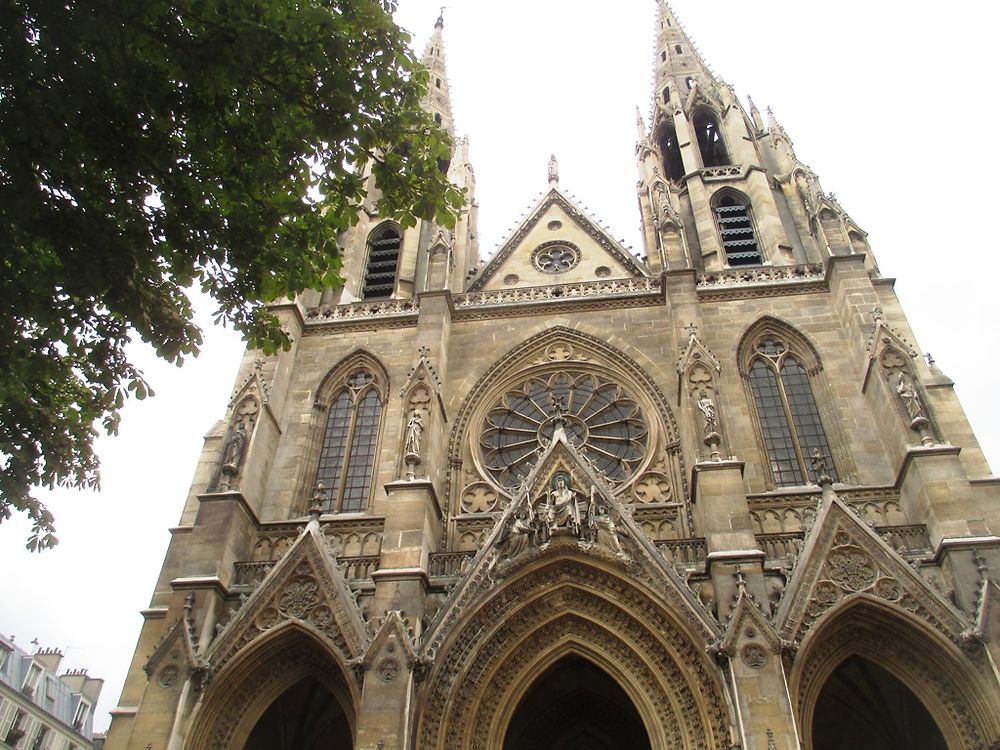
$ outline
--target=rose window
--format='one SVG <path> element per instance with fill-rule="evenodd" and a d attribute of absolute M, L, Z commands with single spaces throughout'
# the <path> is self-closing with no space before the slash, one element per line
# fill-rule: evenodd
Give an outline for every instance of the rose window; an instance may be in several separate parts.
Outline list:
<path fill-rule="evenodd" d="M 564 272 L 576 266 L 580 258 L 579 252 L 573 247 L 567 244 L 559 242 L 552 244 L 547 243 L 536 249 L 532 255 L 532 262 L 537 269 L 545 273 L 555 274 Z"/>
<path fill-rule="evenodd" d="M 558 420 L 562 421 L 568 440 L 611 480 L 622 481 L 632 476 L 645 456 L 648 432 L 641 412 L 635 400 L 616 384 L 589 373 L 563 372 L 532 378 L 505 394 L 488 413 L 480 439 L 480 445 L 485 467 L 497 483 L 506 488 L 516 487 L 530 471 L 538 457 L 540 449 L 551 440 Z"/>

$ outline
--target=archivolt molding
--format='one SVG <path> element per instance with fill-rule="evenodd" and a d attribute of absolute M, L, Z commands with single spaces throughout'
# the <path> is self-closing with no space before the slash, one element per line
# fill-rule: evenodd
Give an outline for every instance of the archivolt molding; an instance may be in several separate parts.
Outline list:
<path fill-rule="evenodd" d="M 943 733 L 948 747 L 957 750 L 983 750 L 995 747 L 1000 737 L 1000 708 L 994 675 L 986 668 L 977 669 L 958 648 L 914 616 L 881 599 L 865 593 L 827 613 L 803 643 L 790 676 L 790 690 L 806 747 L 811 746 L 812 720 L 818 698 L 828 678 L 844 659 L 856 654 L 881 666 L 901 680 L 924 704 Z"/>
<path fill-rule="evenodd" d="M 477 434 L 487 412 L 498 397 L 525 377 L 544 374 L 568 367 L 595 372 L 620 381 L 642 404 L 650 426 L 649 453 L 645 462 L 632 476 L 636 477 L 656 460 L 658 451 L 666 453 L 669 462 L 675 464 L 672 480 L 682 490 L 681 497 L 687 498 L 688 490 L 676 419 L 663 393 L 646 371 L 631 357 L 593 335 L 557 325 L 531 337 L 501 357 L 478 380 L 465 399 L 456 417 L 449 441 L 448 453 L 450 464 L 454 467 L 471 458 L 480 478 L 488 475 L 479 465 L 478 449 L 469 436 Z M 459 481 L 451 472 L 445 490 L 453 512 L 459 512 L 452 496 L 453 482 Z"/>
<path fill-rule="evenodd" d="M 196 708 L 184 747 L 200 750 L 237 750 L 243 747 L 256 722 L 269 705 L 285 691 L 306 677 L 313 677 L 330 690 L 343 708 L 354 734 L 356 708 L 360 700 L 360 689 L 346 678 L 346 665 L 341 654 L 334 650 L 313 627 L 303 622 L 289 621 L 272 629 L 227 665 L 210 684 L 201 703 Z"/>
<path fill-rule="evenodd" d="M 422 696 L 418 735 L 420 748 L 501 748 L 507 722 L 538 671 L 564 653 L 573 652 L 588 658 L 620 682 L 642 716 L 654 748 L 683 747 L 709 749 L 725 747 L 728 737 L 726 706 L 718 673 L 704 654 L 705 634 L 691 635 L 691 629 L 645 591 L 597 561 L 580 559 L 567 550 L 564 556 L 524 569 L 463 618 L 439 651 Z"/>
<path fill-rule="evenodd" d="M 359 348 L 345 357 L 332 368 L 324 377 L 317 387 L 315 394 L 314 406 L 325 409 L 343 384 L 343 381 L 352 370 L 361 367 L 369 369 L 374 377 L 373 386 L 378 390 L 380 398 L 385 402 L 389 391 L 389 381 L 388 374 L 378 358 L 366 350 Z"/>
<path fill-rule="evenodd" d="M 789 350 L 794 352 L 810 375 L 814 375 L 822 370 L 822 362 L 817 350 L 811 341 L 792 325 L 771 316 L 764 316 L 749 327 L 739 341 L 737 348 L 740 372 L 744 374 L 749 372 L 751 364 L 757 353 L 754 345 L 757 340 L 769 334 L 783 340 Z"/>

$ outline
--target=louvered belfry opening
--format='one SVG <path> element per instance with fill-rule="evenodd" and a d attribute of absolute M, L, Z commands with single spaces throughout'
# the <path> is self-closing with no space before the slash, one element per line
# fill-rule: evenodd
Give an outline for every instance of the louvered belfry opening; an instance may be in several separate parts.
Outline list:
<path fill-rule="evenodd" d="M 715 205 L 715 213 L 728 266 L 742 266 L 759 265 L 763 262 L 752 220 L 749 207 L 745 200 L 727 194 Z"/>
<path fill-rule="evenodd" d="M 369 250 L 362 295 L 363 300 L 387 299 L 391 297 L 394 289 L 401 245 L 401 235 L 394 226 L 387 226 L 373 233 L 369 242 Z"/>

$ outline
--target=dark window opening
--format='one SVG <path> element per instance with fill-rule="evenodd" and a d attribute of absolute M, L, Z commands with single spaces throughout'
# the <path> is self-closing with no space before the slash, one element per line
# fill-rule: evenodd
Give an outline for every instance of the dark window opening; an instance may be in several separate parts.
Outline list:
<path fill-rule="evenodd" d="M 695 113 L 693 124 L 702 157 L 703 166 L 710 167 L 726 165 L 729 161 L 716 117 L 713 113 L 702 110 Z"/>
<path fill-rule="evenodd" d="M 667 54 L 666 51 L 662 51 L 661 54 L 661 61 L 663 61 L 665 62 L 667 58 Z"/>
<path fill-rule="evenodd" d="M 663 168 L 669 180 L 680 180 L 684 175 L 683 161 L 676 132 L 671 126 L 661 130 L 659 144 L 663 160 Z M 664 94 L 668 94 L 667 89 Z"/>
<path fill-rule="evenodd" d="M 686 79 L 687 90 L 692 90 L 694 87 L 694 80 L 691 76 Z"/>
<path fill-rule="evenodd" d="M 362 298 L 366 300 L 381 299 L 386 299 L 392 296 L 394 288 L 401 244 L 401 237 L 397 229 L 391 226 L 386 226 L 369 240 L 369 252 L 362 293 Z"/>
<path fill-rule="evenodd" d="M 436 78 L 436 88 L 440 89 L 441 87 L 441 80 L 440 78 Z"/>
<path fill-rule="evenodd" d="M 683 54 L 681 45 L 677 44 L 679 45 L 675 45 L 675 50 L 677 54 Z"/>
<path fill-rule="evenodd" d="M 670 93 L 669 88 L 664 88 L 662 94 L 664 104 L 665 103 L 669 103 L 670 101 Z"/>
<path fill-rule="evenodd" d="M 812 466 L 813 455 L 817 452 L 826 462 L 829 475 L 837 482 L 837 475 L 832 456 L 806 370 L 793 355 L 788 353 L 783 342 L 768 336 L 757 344 L 758 355 L 751 365 L 749 380 L 774 481 L 779 486 L 796 486 L 806 484 L 816 480 Z"/>
<path fill-rule="evenodd" d="M 763 261 L 748 204 L 741 198 L 727 195 L 718 201 L 714 208 L 726 261 L 729 266 L 739 266 L 760 265 Z"/>
<path fill-rule="evenodd" d="M 435 113 L 434 117 L 435 121 L 438 125 L 442 123 L 442 117 L 439 113 Z"/>

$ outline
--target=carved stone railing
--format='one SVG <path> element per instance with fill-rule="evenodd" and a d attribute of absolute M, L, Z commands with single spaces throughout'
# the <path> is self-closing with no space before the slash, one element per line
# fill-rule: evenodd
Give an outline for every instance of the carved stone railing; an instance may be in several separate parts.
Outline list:
<path fill-rule="evenodd" d="M 912 525 L 872 527 L 874 531 L 886 541 L 895 551 L 908 560 L 923 558 L 932 552 L 926 525 Z M 756 534 L 757 546 L 764 552 L 768 561 L 773 562 L 783 561 L 789 564 L 794 564 L 800 554 L 807 531 L 795 532 Z"/>
<path fill-rule="evenodd" d="M 430 555 L 429 568 L 430 577 L 443 577 L 447 578 L 456 577 L 462 574 L 466 566 L 471 562 L 475 555 L 476 551 L 460 551 L 456 552 L 435 553 Z"/>
<path fill-rule="evenodd" d="M 419 305 L 417 299 L 395 299 L 381 302 L 360 302 L 334 306 L 320 306 L 309 309 L 306 314 L 307 320 L 311 322 L 326 322 L 330 321 L 401 317 L 416 316 L 419 311 Z"/>
<path fill-rule="evenodd" d="M 791 561 L 797 558 L 802 546 L 805 536 L 803 532 L 785 532 L 781 533 L 761 534 L 756 536 L 758 545 L 766 555 L 766 559 L 770 561 L 784 558 Z"/>
<path fill-rule="evenodd" d="M 703 168 L 700 173 L 705 181 L 712 181 L 729 179 L 743 176 L 744 172 L 744 167 L 740 165 L 727 165 L 721 166 Z"/>
<path fill-rule="evenodd" d="M 824 265 L 820 264 L 803 264 L 801 265 L 773 266 L 759 266 L 740 268 L 734 268 L 703 273 L 697 278 L 697 289 L 704 290 L 746 287 L 755 285 L 796 284 L 813 281 L 822 281 L 825 277 Z"/>
<path fill-rule="evenodd" d="M 673 564 L 696 565 L 703 564 L 707 557 L 707 546 L 704 538 L 655 541 L 655 546 L 668 562 Z"/>
<path fill-rule="evenodd" d="M 232 588 L 241 588 L 246 587 L 253 588 L 260 584 L 278 561 L 239 561 L 234 564 L 234 573 L 232 583 Z M 338 558 L 337 562 L 348 581 L 361 581 L 371 579 L 373 572 L 377 569 L 380 557 L 376 556 L 363 556 Z"/>
<path fill-rule="evenodd" d="M 624 297 L 658 295 L 661 289 L 660 279 L 651 277 L 611 280 L 600 280 L 543 286 L 515 288 L 466 293 L 455 296 L 454 302 L 456 309 L 559 302 L 568 300 L 601 297 Z"/>
<path fill-rule="evenodd" d="M 915 555 L 922 556 L 930 553 L 932 549 L 926 526 L 922 524 L 885 527 L 876 527 L 875 531 L 892 547 L 901 554 L 905 556 Z"/>

